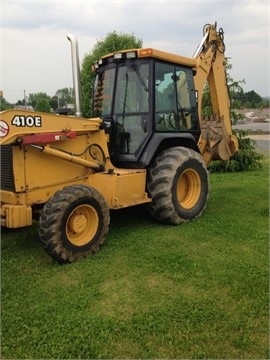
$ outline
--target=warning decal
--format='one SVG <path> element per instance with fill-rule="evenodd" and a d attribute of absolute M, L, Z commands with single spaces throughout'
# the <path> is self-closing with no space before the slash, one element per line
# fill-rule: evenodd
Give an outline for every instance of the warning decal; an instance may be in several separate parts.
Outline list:
<path fill-rule="evenodd" d="M 0 120 L 0 138 L 7 136 L 9 132 L 9 128 L 8 124 L 4 121 Z"/>

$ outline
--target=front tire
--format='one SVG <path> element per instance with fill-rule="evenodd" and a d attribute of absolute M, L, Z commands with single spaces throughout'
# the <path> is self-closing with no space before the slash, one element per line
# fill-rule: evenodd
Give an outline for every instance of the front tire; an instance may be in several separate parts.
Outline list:
<path fill-rule="evenodd" d="M 174 147 L 163 151 L 154 161 L 149 170 L 148 176 L 147 187 L 149 194 L 153 201 L 147 205 L 148 210 L 152 216 L 161 223 L 168 224 L 177 225 L 200 216 L 206 205 L 208 197 L 209 186 L 208 173 L 206 166 L 200 154 L 191 149 L 183 147 Z"/>
<path fill-rule="evenodd" d="M 91 253 L 95 253 L 104 242 L 105 237 L 109 229 L 110 217 L 108 205 L 102 195 L 95 189 L 82 185 L 73 185 L 58 191 L 53 196 L 45 205 L 42 211 L 39 221 L 39 234 L 42 246 L 50 256 L 60 263 L 70 263 Z"/>

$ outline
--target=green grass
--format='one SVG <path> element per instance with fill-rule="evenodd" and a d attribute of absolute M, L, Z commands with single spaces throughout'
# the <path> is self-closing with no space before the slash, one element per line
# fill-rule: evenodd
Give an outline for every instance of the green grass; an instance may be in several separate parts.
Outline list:
<path fill-rule="evenodd" d="M 2 235 L 1 310 L 1 345 L 1 359 L 41 359 L 140 358 L 157 358 L 268 359 L 268 335 L 269 309 L 268 286 L 269 254 L 268 250 L 269 230 L 269 161 L 265 158 L 262 169 L 246 173 L 210 174 L 211 187 L 208 205 L 201 218 L 178 227 L 165 226 L 155 223 L 147 216 L 142 208 L 124 209 L 112 215 L 110 231 L 106 243 L 97 254 L 70 265 L 58 265 L 42 250 L 38 242 L 36 225 L 26 229 L 4 231 Z"/>

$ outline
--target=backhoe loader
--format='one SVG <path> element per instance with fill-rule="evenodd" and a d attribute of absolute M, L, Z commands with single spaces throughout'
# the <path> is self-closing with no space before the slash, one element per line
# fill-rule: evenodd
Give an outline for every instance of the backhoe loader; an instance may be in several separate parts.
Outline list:
<path fill-rule="evenodd" d="M 11 109 L 0 113 L 1 177 L 1 227 L 13 228 L 31 226 L 34 220 L 38 220 L 38 232 L 41 243 L 46 252 L 59 263 L 69 263 L 97 251 L 103 243 L 109 228 L 111 212 L 122 208 L 144 204 L 152 218 L 163 224 L 178 225 L 200 216 L 207 203 L 209 184 L 207 167 L 212 159 L 228 159 L 238 150 L 238 143 L 232 132 L 230 117 L 230 106 L 226 81 L 224 32 L 215 25 L 205 25 L 202 40 L 193 56 L 189 58 L 149 48 L 123 50 L 102 57 L 93 64 L 95 79 L 93 98 L 93 119 L 82 118 L 80 95 L 80 70 L 77 38 L 72 34 L 67 35 L 71 45 L 71 49 L 76 112 L 74 117 Z M 208 81 L 214 116 L 206 119 L 202 113 L 202 98 L 204 87 Z"/>

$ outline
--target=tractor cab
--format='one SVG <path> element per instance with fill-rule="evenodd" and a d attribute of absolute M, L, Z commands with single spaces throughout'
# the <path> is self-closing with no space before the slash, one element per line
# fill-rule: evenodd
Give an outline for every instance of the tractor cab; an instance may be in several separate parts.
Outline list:
<path fill-rule="evenodd" d="M 197 110 L 196 93 L 194 88 L 192 63 L 181 65 L 182 57 L 179 57 L 179 64 L 162 60 L 161 52 L 153 49 L 140 49 L 114 53 L 102 58 L 94 65 L 96 73 L 93 101 L 93 117 L 101 117 L 104 121 L 106 132 L 109 138 L 109 150 L 112 162 L 123 167 L 127 164 L 133 167 L 147 165 L 148 161 L 146 147 L 150 145 L 156 149 L 163 141 L 177 141 L 178 146 L 181 138 L 184 142 L 193 137 L 195 143 L 198 138 L 200 130 Z M 168 59 L 169 54 L 165 53 L 164 58 Z"/>

